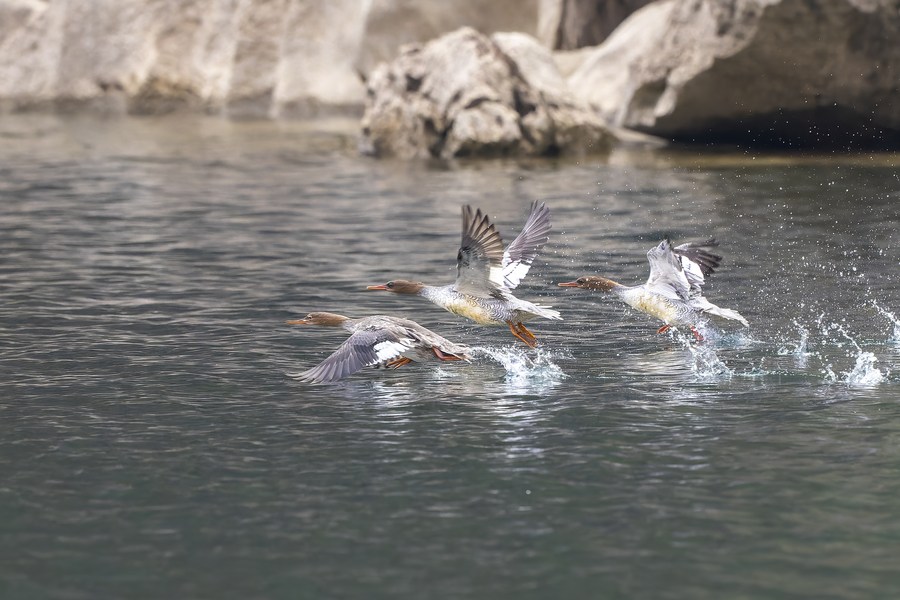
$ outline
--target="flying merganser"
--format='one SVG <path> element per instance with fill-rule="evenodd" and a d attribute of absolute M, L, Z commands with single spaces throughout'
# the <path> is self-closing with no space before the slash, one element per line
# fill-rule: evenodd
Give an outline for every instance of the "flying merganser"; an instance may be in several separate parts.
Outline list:
<path fill-rule="evenodd" d="M 574 281 L 557 284 L 562 287 L 575 287 L 612 293 L 631 307 L 662 320 L 665 324 L 657 331 L 664 334 L 670 327 L 688 326 L 698 340 L 704 339 L 696 327 L 706 325 L 709 321 L 706 315 L 713 315 L 741 322 L 746 327 L 750 326 L 745 318 L 736 311 L 719 307 L 708 301 L 701 292 L 705 277 L 711 275 L 720 264 L 722 257 L 711 253 L 705 249 L 719 246 L 715 239 L 697 243 L 685 243 L 673 248 L 670 240 L 666 239 L 647 253 L 651 273 L 645 285 L 626 286 L 605 278 L 596 276 L 584 276 Z"/>
<path fill-rule="evenodd" d="M 379 366 L 395 369 L 412 362 L 471 360 L 467 348 L 453 343 L 413 321 L 408 319 L 381 315 L 352 319 L 345 316 L 326 312 L 312 312 L 302 319 L 286 321 L 292 325 L 314 325 L 340 327 L 351 332 L 351 336 L 332 354 L 319 364 L 296 377 L 301 380 L 316 383 L 333 382 L 348 376 L 367 366 Z"/>
<path fill-rule="evenodd" d="M 394 280 L 382 285 L 367 286 L 368 290 L 384 290 L 396 293 L 418 295 L 453 313 L 484 325 L 507 325 L 514 336 L 532 348 L 537 345 L 537 339 L 522 323 L 538 316 L 550 319 L 562 319 L 557 311 L 516 298 L 511 291 L 516 288 L 527 273 L 540 250 L 549 239 L 550 223 L 550 212 L 546 205 L 535 201 L 532 205 L 530 214 L 521 232 L 505 250 L 502 238 L 489 219 L 480 209 L 474 210 L 468 205 L 462 207 L 462 240 L 457 256 L 458 275 L 455 283 L 443 286 L 433 286 L 405 280 Z"/>

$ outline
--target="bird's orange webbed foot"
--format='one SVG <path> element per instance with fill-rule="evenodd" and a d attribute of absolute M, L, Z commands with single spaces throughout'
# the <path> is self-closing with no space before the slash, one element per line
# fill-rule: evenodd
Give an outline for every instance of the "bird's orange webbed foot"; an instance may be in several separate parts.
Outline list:
<path fill-rule="evenodd" d="M 511 333 L 519 339 L 526 343 L 530 347 L 534 348 L 529 341 L 522 337 L 523 336 L 519 332 L 515 325 L 514 326 L 512 321 L 507 321 L 506 323 L 509 327 L 509 332 Z"/>
<path fill-rule="evenodd" d="M 535 348 L 538 344 L 536 337 L 525 327 L 523 323 L 519 322 L 517 325 L 518 330 L 522 334 L 531 342 L 530 346 Z"/>
<path fill-rule="evenodd" d="M 507 324 L 512 334 L 517 338 L 527 345 L 532 348 L 536 347 L 537 343 L 536 339 L 531 332 L 526 329 L 522 323 L 514 323 L 511 321 L 506 321 Z"/>
<path fill-rule="evenodd" d="M 657 331 L 658 334 L 663 334 L 667 332 L 670 328 L 670 325 L 666 324 L 659 328 Z"/>
<path fill-rule="evenodd" d="M 432 351 L 436 357 L 440 360 L 445 361 L 459 361 L 463 359 L 458 356 L 442 352 L 437 346 L 432 347 Z"/>
<path fill-rule="evenodd" d="M 704 338 L 700 332 L 693 326 L 691 326 L 691 330 L 697 341 L 704 341 Z"/>
<path fill-rule="evenodd" d="M 395 369 L 399 368 L 403 366 L 412 362 L 412 359 L 405 357 L 400 357 L 384 363 L 385 368 Z"/>

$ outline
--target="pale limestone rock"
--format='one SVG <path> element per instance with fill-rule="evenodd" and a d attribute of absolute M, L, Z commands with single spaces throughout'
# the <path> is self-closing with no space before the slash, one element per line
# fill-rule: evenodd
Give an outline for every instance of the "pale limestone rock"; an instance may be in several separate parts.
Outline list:
<path fill-rule="evenodd" d="M 661 0 L 631 15 L 568 79 L 573 93 L 615 124 L 674 139 L 703 141 L 722 140 L 771 145 L 895 145 L 900 142 L 900 105 L 892 101 L 900 89 L 900 5 L 894 0 L 823 0 L 813 3 L 802 0 Z"/>
<path fill-rule="evenodd" d="M 4 18 L 0 27 L 3 36 L 0 40 L 0 97 L 6 103 L 15 105 L 18 98 L 29 98 L 35 103 L 48 102 L 55 97 L 57 76 L 65 15 L 58 11 L 51 10 L 46 3 L 3 0 L 0 4 Z"/>
<path fill-rule="evenodd" d="M 584 62 L 595 53 L 596 48 L 591 47 L 570 51 L 557 51 L 553 52 L 553 59 L 560 73 L 568 82 L 568 78 L 581 67 Z"/>
<path fill-rule="evenodd" d="M 245 10 L 243 17 L 239 22 L 236 32 L 237 42 L 233 59 L 231 81 L 225 102 L 228 113 L 243 116 L 266 116 L 272 105 L 280 57 L 281 43 L 284 36 L 285 13 L 288 7 L 288 0 L 270 0 L 266 2 L 256 2 Z"/>
<path fill-rule="evenodd" d="M 518 68 L 518 72 L 528 85 L 540 92 L 559 97 L 565 96 L 568 92 L 566 81 L 561 74 L 551 54 L 544 48 L 535 42 L 535 38 L 517 33 L 497 33 L 492 36 L 493 40 Z"/>
<path fill-rule="evenodd" d="M 67 0 L 65 10 L 57 64 L 55 69 L 57 94 L 60 98 L 76 100 L 87 99 L 109 89 L 121 91 L 130 96 L 138 92 L 148 77 L 156 57 L 155 37 L 166 24 L 164 20 L 166 2 L 159 0 L 140 2 L 133 0 Z M 59 14 L 52 2 L 48 13 Z"/>
<path fill-rule="evenodd" d="M 0 3 L 0 43 L 7 38 L 10 33 L 28 24 L 31 20 L 36 18 L 46 10 L 47 6 L 46 2 L 41 0 L 7 0 L 4 2 Z"/>
<path fill-rule="evenodd" d="M 356 71 L 355 62 L 363 37 L 367 13 L 359 0 L 330 0 L 326 2 L 293 2 L 286 16 L 286 25 L 275 95 L 275 116 L 309 117 L 323 113 L 360 114 L 365 93 L 365 86 Z"/>
<path fill-rule="evenodd" d="M 570 75 L 568 82 L 573 95 L 587 102 L 609 122 L 620 126 L 625 120 L 623 113 L 627 110 L 637 69 L 651 60 L 655 52 L 662 51 L 662 44 L 673 11 L 680 0 L 662 0 L 646 7 L 624 22 L 605 43 L 593 50 L 583 50 L 579 55 L 582 64 Z"/>
<path fill-rule="evenodd" d="M 398 55 L 400 46 L 415 43 L 423 43 L 466 26 L 472 27 L 485 34 L 501 31 L 516 31 L 534 35 L 536 31 L 539 0 L 370 0 L 371 4 L 367 15 L 356 68 L 366 78 L 379 63 L 391 61 Z"/>
<path fill-rule="evenodd" d="M 602 42 L 631 14 L 654 0 L 540 0 L 537 38 L 550 49 L 571 50 L 593 46 Z"/>
<path fill-rule="evenodd" d="M 316 0 L 46 0 L 0 0 L 0 106 L 8 109 L 89 107 L 146 114 L 185 108 L 245 116 L 307 115 L 335 109 L 361 111 L 364 87 L 353 67 L 366 16 L 367 3 L 361 0 L 337 0 L 323 3 Z"/>
<path fill-rule="evenodd" d="M 368 81 L 368 101 L 363 123 L 362 151 L 378 156 L 419 157 L 450 157 L 468 155 L 541 155 L 561 153 L 605 152 L 615 139 L 597 117 L 573 100 L 548 51 L 525 34 L 497 34 L 487 37 L 470 28 L 463 28 L 424 45 L 407 47 L 397 59 L 376 69 Z"/>
<path fill-rule="evenodd" d="M 516 153 L 522 140 L 522 134 L 519 128 L 519 115 L 510 107 L 497 102 L 486 102 L 475 110 L 462 110 L 451 123 L 447 132 L 446 139 L 441 147 L 441 157 L 489 155 L 503 155 Z"/>

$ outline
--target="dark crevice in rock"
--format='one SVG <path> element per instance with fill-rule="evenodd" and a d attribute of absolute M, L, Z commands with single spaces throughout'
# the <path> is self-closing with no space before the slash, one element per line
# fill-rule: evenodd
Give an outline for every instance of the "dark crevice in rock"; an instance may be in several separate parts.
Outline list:
<path fill-rule="evenodd" d="M 647 82 L 635 91 L 630 103 L 630 109 L 639 111 L 653 110 L 662 95 L 665 91 L 668 83 L 664 77 L 653 81 Z"/>
<path fill-rule="evenodd" d="M 471 100 L 464 106 L 464 110 L 469 110 L 474 108 L 486 102 L 490 101 L 490 98 L 484 96 L 480 96 L 475 98 Z"/>
<path fill-rule="evenodd" d="M 440 157 L 446 144 L 448 133 L 453 124 L 451 121 L 442 131 L 438 129 L 433 119 L 426 117 L 423 121 L 423 128 L 427 139 L 433 140 L 428 145 L 428 151 L 431 156 L 436 157 Z"/>
<path fill-rule="evenodd" d="M 424 79 L 423 77 L 415 77 L 406 73 L 405 77 L 406 81 L 406 92 L 411 93 L 417 92 L 420 88 Z"/>
<path fill-rule="evenodd" d="M 538 146 L 537 141 L 531 131 L 525 125 L 520 119 L 518 125 L 522 138 L 530 145 L 535 148 Z"/>
<path fill-rule="evenodd" d="M 559 0 L 561 4 L 557 25 L 553 34 L 552 47 L 559 50 L 568 50 L 597 45 L 604 41 L 622 21 L 634 12 L 653 0 Z"/>
<path fill-rule="evenodd" d="M 557 157 L 562 154 L 562 150 L 560 146 L 556 144 L 551 144 L 546 147 L 542 153 L 542 156 L 549 157 Z"/>
<path fill-rule="evenodd" d="M 124 89 L 121 83 L 117 81 L 107 81 L 99 79 L 96 82 L 99 89 L 105 93 L 110 92 L 120 92 L 124 90 Z"/>
<path fill-rule="evenodd" d="M 537 107 L 534 103 L 527 101 L 520 89 L 515 89 L 513 93 L 514 108 L 519 115 L 523 117 L 536 110 Z"/>

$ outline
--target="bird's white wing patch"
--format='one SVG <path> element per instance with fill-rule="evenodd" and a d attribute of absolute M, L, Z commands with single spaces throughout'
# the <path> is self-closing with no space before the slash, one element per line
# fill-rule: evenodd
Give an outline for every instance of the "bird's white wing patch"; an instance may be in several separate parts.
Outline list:
<path fill-rule="evenodd" d="M 502 282 L 504 286 L 509 289 L 514 289 L 529 272 L 531 265 L 532 264 L 521 261 L 515 261 L 506 265 L 502 272 Z"/>
<path fill-rule="evenodd" d="M 505 269 L 496 267 L 491 267 L 489 273 L 489 280 L 497 287 L 506 287 L 505 274 Z"/>
<path fill-rule="evenodd" d="M 532 205 L 530 214 L 522 230 L 504 252 L 502 263 L 502 277 L 500 281 L 503 287 L 511 290 L 516 288 L 529 271 L 534 260 L 544 245 L 549 240 L 550 222 L 550 212 L 546 205 L 535 201 Z"/>
<path fill-rule="evenodd" d="M 371 363 L 376 364 L 394 359 L 401 355 L 415 345 L 414 339 L 406 338 L 402 338 L 396 341 L 392 340 L 384 340 L 377 343 L 373 346 L 377 359 Z"/>

